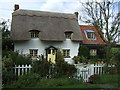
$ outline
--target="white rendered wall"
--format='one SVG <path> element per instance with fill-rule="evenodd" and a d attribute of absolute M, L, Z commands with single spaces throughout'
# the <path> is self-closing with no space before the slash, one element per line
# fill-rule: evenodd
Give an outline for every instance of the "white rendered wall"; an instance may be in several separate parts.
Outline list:
<path fill-rule="evenodd" d="M 49 46 L 53 46 L 57 48 L 60 48 L 61 50 L 64 49 L 70 49 L 70 55 L 72 59 L 73 57 L 78 55 L 79 42 L 74 42 L 69 39 L 64 40 L 66 41 L 60 42 L 56 42 L 50 41 L 52 42 L 46 41 L 42 41 L 38 39 L 40 38 L 35 38 L 33 39 L 32 39 L 28 41 L 23 41 L 15 42 L 15 46 L 14 50 L 16 51 L 19 50 L 19 53 L 22 54 L 29 54 L 29 49 L 38 49 L 38 55 L 39 55 L 43 54 L 45 57 L 46 53 L 45 49 L 49 47 Z M 73 63 L 74 62 L 69 59 L 67 57 L 65 60 L 69 62 L 69 63 Z"/>

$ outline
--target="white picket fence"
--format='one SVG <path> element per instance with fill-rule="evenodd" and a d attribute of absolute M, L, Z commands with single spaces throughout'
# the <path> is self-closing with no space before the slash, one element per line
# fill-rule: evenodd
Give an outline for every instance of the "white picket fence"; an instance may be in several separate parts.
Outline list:
<path fill-rule="evenodd" d="M 13 67 L 15 75 L 17 75 L 17 76 L 26 74 L 30 72 L 32 67 L 31 65 L 15 65 L 15 67 Z"/>
<path fill-rule="evenodd" d="M 105 73 L 104 72 L 103 68 L 105 64 L 94 64 L 80 65 L 78 64 L 74 66 L 77 68 L 77 72 L 75 76 L 75 78 L 79 78 L 77 79 L 82 78 L 83 78 L 84 82 L 88 82 L 88 78 L 92 75 L 96 74 L 100 75 Z M 19 66 L 15 65 L 15 67 L 13 67 L 15 75 L 19 75 L 17 76 L 22 75 L 29 73 L 31 70 L 32 66 L 30 65 L 17 65 Z"/>
<path fill-rule="evenodd" d="M 97 74 L 99 75 L 104 74 L 103 68 L 104 66 L 104 64 L 88 64 L 86 65 L 75 65 L 77 69 L 77 72 L 76 77 L 78 78 L 82 78 L 84 82 L 88 82 L 88 78 L 92 75 Z"/>

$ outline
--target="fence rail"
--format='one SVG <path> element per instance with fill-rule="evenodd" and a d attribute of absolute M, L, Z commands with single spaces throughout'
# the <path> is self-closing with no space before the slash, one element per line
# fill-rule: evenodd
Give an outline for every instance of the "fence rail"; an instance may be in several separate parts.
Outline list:
<path fill-rule="evenodd" d="M 76 65 L 77 71 L 77 72 L 75 77 L 82 78 L 84 82 L 88 82 L 88 78 L 92 75 L 97 74 L 99 75 L 104 74 L 104 69 L 103 71 L 104 64 L 90 64 L 86 65 Z"/>
<path fill-rule="evenodd" d="M 105 65 L 106 64 L 89 64 L 85 65 L 75 65 L 76 69 L 77 67 L 77 72 L 74 77 L 75 78 L 79 78 L 77 79 L 82 78 L 84 82 L 88 82 L 88 78 L 92 75 L 96 74 L 101 75 L 105 73 L 103 69 Z M 18 75 L 23 75 L 29 73 L 31 71 L 32 67 L 31 65 L 15 65 L 15 67 L 13 67 L 15 75 L 20 76 Z M 51 72 L 50 71 L 48 76 L 51 77 L 49 76 L 53 73 Z M 112 65 L 108 66 L 111 67 L 111 66 Z M 112 66 L 114 66 L 113 64 Z"/>
<path fill-rule="evenodd" d="M 23 75 L 29 73 L 31 70 L 32 66 L 30 65 L 14 65 L 16 66 L 12 68 L 15 70 L 13 70 L 16 76 L 17 75 L 20 76 L 18 75 Z"/>

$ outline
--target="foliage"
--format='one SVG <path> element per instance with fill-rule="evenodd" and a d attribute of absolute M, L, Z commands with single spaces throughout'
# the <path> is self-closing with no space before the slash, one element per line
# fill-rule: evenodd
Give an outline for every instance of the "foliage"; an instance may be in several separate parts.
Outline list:
<path fill-rule="evenodd" d="M 43 77 L 51 77 L 52 79 L 52 77 L 56 78 L 65 76 L 66 77 L 72 77 L 72 76 L 76 71 L 76 69 L 74 65 L 71 65 L 64 61 L 64 59 L 61 52 L 58 50 L 57 52 L 56 63 L 54 64 L 51 62 L 49 62 L 45 59 L 37 61 L 34 61 L 32 67 L 33 67 L 32 70 L 34 73 L 38 73 L 39 74 Z"/>
<path fill-rule="evenodd" d="M 27 64 L 31 64 L 32 62 L 31 58 L 26 56 L 20 55 L 17 53 L 19 52 L 9 51 L 4 50 L 3 53 L 3 59 L 5 57 L 11 59 L 12 60 L 14 65 L 18 65 Z"/>
<path fill-rule="evenodd" d="M 2 50 L 12 50 L 13 48 L 13 42 L 10 38 L 10 30 L 8 30 L 9 26 L 8 25 L 9 21 L 4 20 L 3 19 L 1 24 L 2 26 L 1 30 L 2 32 Z"/>
<path fill-rule="evenodd" d="M 72 77 L 72 76 L 76 71 L 76 69 L 74 65 L 71 65 L 64 61 L 64 59 L 62 53 L 60 51 L 60 50 L 57 51 L 57 55 L 55 67 L 55 71 L 53 71 L 58 73 L 55 73 L 56 77 L 67 76 L 68 77 Z"/>
<path fill-rule="evenodd" d="M 16 80 L 16 76 L 14 74 L 12 70 L 10 70 L 8 71 L 3 69 L 2 72 L 2 81 L 3 79 L 2 83 L 4 84 L 11 83 Z"/>
<path fill-rule="evenodd" d="M 37 74 L 33 73 L 35 74 L 31 73 L 30 74 L 24 75 L 19 77 L 17 81 L 12 84 L 4 86 L 6 87 L 4 88 L 26 88 L 30 87 L 36 83 L 36 82 L 40 81 L 41 78 L 39 74 Z"/>
<path fill-rule="evenodd" d="M 41 75 L 41 77 L 43 77 L 47 75 L 48 75 L 50 66 L 50 63 L 45 59 L 41 60 L 37 61 L 37 60 L 33 62 L 32 67 L 32 71 L 33 73 L 37 73 Z"/>
<path fill-rule="evenodd" d="M 73 59 L 75 62 L 76 65 L 79 61 L 80 63 L 80 57 L 78 56 L 74 56 Z"/>
<path fill-rule="evenodd" d="M 99 84 L 111 84 L 111 85 L 116 87 L 120 87 L 120 81 L 119 77 L 120 79 L 119 74 L 103 74 L 105 75 L 101 75 L 100 78 L 96 83 Z"/>
<path fill-rule="evenodd" d="M 114 62 L 115 60 L 115 66 L 117 67 L 115 67 L 117 71 L 118 74 L 120 74 L 120 69 L 119 71 L 120 67 L 120 51 L 119 51 L 115 53 L 112 59 Z"/>
<path fill-rule="evenodd" d="M 3 69 L 5 69 L 10 70 L 13 66 L 13 60 L 10 58 L 8 58 L 4 57 L 3 60 Z"/>
<path fill-rule="evenodd" d="M 90 55 L 88 47 L 84 46 L 80 46 L 78 56 L 83 57 L 87 59 L 89 56 Z"/>
<path fill-rule="evenodd" d="M 74 85 L 79 83 L 79 84 L 83 82 L 80 81 L 75 79 L 62 77 L 63 78 L 52 78 L 50 79 L 42 78 L 41 81 L 36 84 L 36 88 L 39 88 L 37 87 L 42 88 L 51 88 L 64 86 L 69 85 Z"/>
<path fill-rule="evenodd" d="M 99 63 L 100 62 L 105 63 L 109 60 L 105 59 L 101 59 L 97 58 L 99 59 L 88 59 L 88 62 L 91 63 Z"/>
<path fill-rule="evenodd" d="M 88 78 L 88 82 L 93 84 L 97 83 L 97 82 L 100 78 L 100 76 L 96 74 L 93 75 L 92 75 Z"/>

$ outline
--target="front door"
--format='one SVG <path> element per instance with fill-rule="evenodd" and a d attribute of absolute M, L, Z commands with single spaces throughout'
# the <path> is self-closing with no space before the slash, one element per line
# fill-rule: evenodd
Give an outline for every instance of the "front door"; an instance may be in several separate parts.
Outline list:
<path fill-rule="evenodd" d="M 47 59 L 47 60 L 53 62 L 51 63 L 55 63 L 56 55 L 57 49 L 54 47 L 52 46 L 46 49 Z"/>

